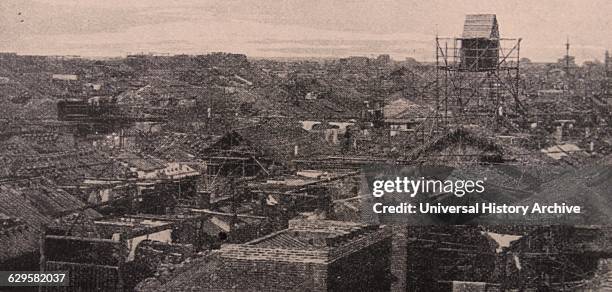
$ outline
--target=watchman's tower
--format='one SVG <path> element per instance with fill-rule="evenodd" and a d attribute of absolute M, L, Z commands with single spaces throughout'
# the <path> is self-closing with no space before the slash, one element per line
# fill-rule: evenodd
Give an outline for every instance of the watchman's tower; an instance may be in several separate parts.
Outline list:
<path fill-rule="evenodd" d="M 467 71 L 478 72 L 496 70 L 499 62 L 499 49 L 500 45 L 498 25 L 495 14 L 475 14 L 473 15 L 467 15 L 465 20 L 463 33 L 461 41 L 460 58 L 460 68 Z"/>
<path fill-rule="evenodd" d="M 524 112 L 519 99 L 519 75 L 520 45 L 521 39 L 501 38 L 497 17 L 493 14 L 472 14 L 466 15 L 462 36 L 457 38 L 446 38 L 436 37 L 436 83 L 437 117 L 441 118 L 448 123 L 456 124 L 473 123 L 480 124 L 497 123 L 507 121 Z"/>

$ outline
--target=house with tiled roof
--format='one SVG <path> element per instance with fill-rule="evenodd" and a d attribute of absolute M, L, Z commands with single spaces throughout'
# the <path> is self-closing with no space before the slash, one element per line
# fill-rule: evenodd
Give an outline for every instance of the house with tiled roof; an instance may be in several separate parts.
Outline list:
<path fill-rule="evenodd" d="M 7 247 L 0 249 L 0 267 L 37 269 L 40 232 L 44 226 L 67 214 L 86 209 L 86 204 L 75 196 L 59 189 L 49 180 L 42 178 L 30 178 L 32 179 L 14 180 L 0 182 L 0 219 L 2 223 L 0 229 L 0 246 Z M 86 214 L 93 216 L 100 216 L 97 212 L 90 210 Z"/>
<path fill-rule="evenodd" d="M 151 286 L 140 286 L 138 291 L 329 291 L 371 291 L 388 290 L 390 286 L 390 267 L 391 233 L 388 227 L 348 222 L 320 220 L 292 220 L 289 224 L 289 228 L 260 238 L 244 244 L 233 244 L 225 245 L 207 257 L 196 260 L 165 282 L 147 281 Z"/>

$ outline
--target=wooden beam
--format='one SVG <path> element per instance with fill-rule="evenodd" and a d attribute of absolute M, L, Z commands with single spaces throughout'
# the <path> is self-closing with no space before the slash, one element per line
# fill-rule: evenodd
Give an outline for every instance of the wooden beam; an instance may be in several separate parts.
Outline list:
<path fill-rule="evenodd" d="M 314 198 L 318 198 L 321 196 L 317 196 L 300 193 L 287 192 L 269 191 L 255 190 L 251 192 L 259 194 L 261 193 L 265 194 L 269 194 L 284 195 L 289 196 L 303 197 Z"/>
<path fill-rule="evenodd" d="M 83 241 L 87 241 L 99 243 L 121 244 L 121 242 L 110 239 L 96 238 L 81 237 L 75 236 L 69 236 L 49 235 L 45 235 L 45 239 L 53 239 L 64 240 Z"/>
<path fill-rule="evenodd" d="M 70 262 L 58 261 L 47 261 L 47 263 L 55 263 L 61 265 L 67 265 L 81 267 L 94 267 L 99 268 L 114 269 L 118 270 L 119 268 L 118 266 L 102 265 L 93 264 L 83 263 Z"/>
<path fill-rule="evenodd" d="M 201 213 L 213 215 L 226 216 L 244 218 L 260 219 L 264 220 L 268 218 L 266 217 L 252 215 L 242 214 L 226 213 L 214 211 L 207 209 L 190 209 L 190 211 L 198 213 Z"/>

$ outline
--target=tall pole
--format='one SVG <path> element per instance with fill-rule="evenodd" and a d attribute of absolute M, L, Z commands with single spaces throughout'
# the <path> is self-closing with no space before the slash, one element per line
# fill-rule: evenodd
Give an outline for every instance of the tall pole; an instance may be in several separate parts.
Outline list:
<path fill-rule="evenodd" d="M 569 36 L 566 41 L 566 69 L 569 74 L 569 51 L 570 49 Z"/>
<path fill-rule="evenodd" d="M 449 126 L 448 125 L 448 86 L 449 72 L 449 68 L 445 68 L 445 89 L 444 104 L 444 108 L 445 112 L 444 113 L 444 117 L 445 125 Z M 444 53 L 445 63 L 446 65 L 448 62 L 448 42 L 445 42 L 445 49 Z"/>
<path fill-rule="evenodd" d="M 435 118 L 433 119 L 432 126 L 432 132 L 437 125 L 438 120 L 440 117 L 440 112 L 439 114 L 440 106 L 440 54 L 439 49 L 440 51 L 439 37 L 437 33 L 436 34 L 436 69 L 435 67 L 436 73 L 436 101 Z M 425 144 L 425 128 L 422 128 L 423 134 L 423 141 Z"/>
<path fill-rule="evenodd" d="M 570 58 L 569 52 L 570 48 L 569 37 L 567 37 L 566 44 L 565 43 L 566 48 L 565 61 L 565 70 L 566 76 L 565 78 L 566 82 L 564 90 L 566 93 L 567 96 L 569 94 L 570 82 L 570 69 L 569 56 Z"/>
<path fill-rule="evenodd" d="M 611 79 L 610 62 L 610 58 L 609 51 L 606 50 L 605 54 L 605 58 L 604 62 L 605 66 L 604 73 L 604 89 L 603 94 L 606 99 L 610 97 L 610 83 Z"/>
<path fill-rule="evenodd" d="M 515 88 L 515 92 L 514 101 L 516 104 L 516 108 L 517 112 L 521 110 L 520 108 L 520 104 L 518 103 L 520 92 L 520 47 L 522 39 L 520 37 L 517 41 L 517 48 L 516 67 Z"/>
<path fill-rule="evenodd" d="M 436 36 L 436 49 L 435 47 L 436 53 L 436 99 L 436 112 L 438 112 L 439 108 L 439 99 L 440 95 L 439 82 L 439 51 L 438 53 L 439 47 L 439 39 L 437 35 Z"/>

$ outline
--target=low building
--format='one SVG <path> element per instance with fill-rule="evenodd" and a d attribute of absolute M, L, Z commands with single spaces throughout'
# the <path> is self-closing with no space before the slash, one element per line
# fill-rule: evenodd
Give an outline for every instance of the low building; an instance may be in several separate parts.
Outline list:
<path fill-rule="evenodd" d="M 612 250 L 610 246 L 611 230 L 608 226 L 582 225 L 555 225 L 551 226 L 541 226 L 512 243 L 503 250 L 501 262 L 497 265 L 504 278 L 502 289 L 506 290 L 571 291 L 609 291 L 608 261 L 612 256 Z"/>
<path fill-rule="evenodd" d="M 483 232 L 482 228 L 478 226 L 462 225 L 447 226 L 441 225 L 431 225 L 427 226 L 410 226 L 395 233 L 394 247 L 398 252 L 394 253 L 393 264 L 395 277 L 405 286 L 396 288 L 406 291 L 496 291 L 488 288 L 496 285 L 496 265 L 497 255 L 496 251 L 497 243 Z"/>
<path fill-rule="evenodd" d="M 79 210 L 83 210 L 84 215 L 92 217 L 101 216 L 97 212 L 87 208 L 84 202 L 66 192 L 61 190 L 49 180 L 40 178 L 0 181 L 0 270 L 34 270 L 38 267 L 40 231 L 44 225 Z"/>
<path fill-rule="evenodd" d="M 414 131 L 414 128 L 425 121 L 428 117 L 433 116 L 433 110 L 427 106 L 421 105 L 407 99 L 397 97 L 383 107 L 384 118 L 384 123 L 388 126 L 391 136 L 399 135 L 401 132 Z"/>
<path fill-rule="evenodd" d="M 219 250 L 202 259 L 194 261 L 192 265 L 164 283 L 149 281 L 152 287 L 140 287 L 140 291 L 234 291 L 238 290 L 267 291 L 385 291 L 390 289 L 391 232 L 388 227 L 347 222 L 319 220 L 292 220 L 289 224 L 289 228 L 252 241 L 245 244 L 237 244 L 225 245 Z"/>
<path fill-rule="evenodd" d="M 132 291 L 134 285 L 143 279 L 152 276 L 158 265 L 165 262 L 176 263 L 193 254 L 199 241 L 199 234 L 197 228 L 207 218 L 200 216 L 171 216 L 135 215 L 133 216 L 111 217 L 95 220 L 87 219 L 79 216 L 51 224 L 44 230 L 41 245 L 40 265 L 42 271 L 69 271 L 71 286 L 64 291 Z M 58 291 L 58 287 L 45 287 L 46 291 Z"/>
<path fill-rule="evenodd" d="M 319 123 L 321 124 L 316 124 L 313 126 L 311 131 L 319 133 L 324 140 L 329 143 L 334 144 L 338 144 L 339 142 L 338 138 L 339 130 L 339 126 L 335 125 L 332 125 L 328 123 Z"/>
<path fill-rule="evenodd" d="M 138 178 L 143 179 L 177 179 L 195 176 L 199 176 L 199 173 L 189 166 L 178 162 L 167 162 L 151 157 L 143 157 L 133 153 L 126 152 L 121 154 L 116 159 L 120 161 L 133 172 L 136 173 Z"/>
<path fill-rule="evenodd" d="M 200 155 L 206 162 L 208 175 L 217 176 L 255 176 L 262 172 L 269 175 L 276 170 L 286 169 L 293 159 L 334 154 L 337 150 L 316 133 L 309 132 L 296 123 L 280 119 L 269 119 L 254 126 L 250 126 L 226 133 Z"/>
<path fill-rule="evenodd" d="M 38 235 L 36 229 L 27 225 L 26 223 L 21 220 L 7 216 L 0 212 L 0 244 L 3 248 L 0 251 L 0 268 L 4 270 L 25 269 L 35 267 L 35 256 L 32 256 L 38 248 Z"/>

